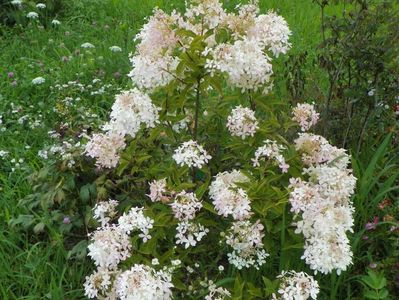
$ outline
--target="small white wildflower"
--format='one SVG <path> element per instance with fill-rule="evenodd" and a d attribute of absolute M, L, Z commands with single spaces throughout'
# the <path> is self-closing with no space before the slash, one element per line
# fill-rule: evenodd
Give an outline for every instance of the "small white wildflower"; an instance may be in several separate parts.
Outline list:
<path fill-rule="evenodd" d="M 19 9 L 22 5 L 23 1 L 19 0 L 12 0 L 10 3 L 15 6 L 19 7 Z"/>
<path fill-rule="evenodd" d="M 155 259 L 152 259 L 151 264 L 155 266 L 155 265 L 159 265 L 159 260 L 157 258 L 153 258 Z"/>
<path fill-rule="evenodd" d="M 0 150 L 0 158 L 3 158 L 7 156 L 9 152 L 8 151 Z"/>
<path fill-rule="evenodd" d="M 109 48 L 111 52 L 121 52 L 122 50 L 122 48 L 118 46 L 112 46 Z"/>
<path fill-rule="evenodd" d="M 59 20 L 55 19 L 53 21 L 52 19 L 52 23 L 51 21 L 52 25 L 57 26 L 61 24 L 61 22 Z"/>
<path fill-rule="evenodd" d="M 32 80 L 32 84 L 36 85 L 40 85 L 44 83 L 45 83 L 45 78 L 41 77 L 37 77 Z"/>
<path fill-rule="evenodd" d="M 37 3 L 36 6 L 36 8 L 41 9 L 45 9 L 46 7 L 47 6 L 43 3 Z"/>
<path fill-rule="evenodd" d="M 29 12 L 26 17 L 30 19 L 36 19 L 40 16 L 35 12 Z"/>
<path fill-rule="evenodd" d="M 173 266 L 177 266 L 181 265 L 181 260 L 177 259 L 176 260 L 172 260 L 171 262 Z"/>
<path fill-rule="evenodd" d="M 84 42 L 81 46 L 81 48 L 90 49 L 90 48 L 94 48 L 96 47 L 92 44 L 87 42 L 85 44 Z"/>

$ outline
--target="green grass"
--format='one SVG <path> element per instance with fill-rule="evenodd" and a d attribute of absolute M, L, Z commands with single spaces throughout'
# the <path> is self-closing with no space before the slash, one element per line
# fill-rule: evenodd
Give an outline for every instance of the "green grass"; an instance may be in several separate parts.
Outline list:
<path fill-rule="evenodd" d="M 103 82 L 111 82 L 117 87 L 125 87 L 129 81 L 125 75 L 130 69 L 128 53 L 134 51 L 133 37 L 153 8 L 157 6 L 166 10 L 183 7 L 185 1 L 151 0 L 122 0 L 90 1 L 71 1 L 68 9 L 60 20 L 63 24 L 58 28 L 39 29 L 32 25 L 25 29 L 15 28 L 2 28 L 0 38 L 0 107 L 7 130 L 0 133 L 0 150 L 10 151 L 9 156 L 0 162 L 0 298 L 4 300 L 11 299 L 83 299 L 82 284 L 91 267 L 90 262 L 68 260 L 68 252 L 63 235 L 57 232 L 51 232 L 50 236 L 37 234 L 30 230 L 9 226 L 10 218 L 29 212 L 29 208 L 18 205 L 19 200 L 31 193 L 32 187 L 26 182 L 26 177 L 31 171 L 39 169 L 43 162 L 37 157 L 37 153 L 48 141 L 47 131 L 52 130 L 61 120 L 49 110 L 58 100 L 55 93 L 51 92 L 48 87 L 58 82 L 63 83 L 79 78 L 82 82 L 90 82 L 101 68 L 105 73 Z M 309 0 L 270 0 L 261 2 L 262 11 L 273 9 L 286 18 L 293 32 L 292 41 L 293 53 L 306 50 L 311 53 L 320 41 L 320 12 L 318 7 Z M 107 96 L 94 98 L 87 96 L 83 101 L 85 107 L 89 107 L 95 112 L 101 115 L 105 114 L 113 99 Z M 35 118 L 40 111 L 43 115 L 40 127 L 33 129 L 16 121 L 26 113 L 31 118 Z M 92 53 L 77 58 L 75 53 L 83 42 L 90 42 L 97 47 Z M 32 87 L 31 80 L 37 76 L 46 76 L 46 84 L 41 87 Z M 13 158 L 24 159 L 23 167 L 11 172 Z M 17 86 L 11 87 L 11 80 L 7 78 L 7 73 L 12 71 L 16 74 Z M 112 53 L 107 49 L 114 44 L 123 47 L 123 53 Z M 68 63 L 62 63 L 62 57 L 71 55 L 75 58 Z M 336 13 L 341 12 L 342 6 L 336 6 L 327 13 Z M 229 7 L 233 7 L 240 1 L 224 1 Z M 116 71 L 122 74 L 121 80 L 115 80 L 113 75 Z M 11 114 L 11 103 L 21 107 Z M 280 58 L 278 62 L 280 65 L 285 58 Z M 284 95 L 283 89 L 279 94 Z"/>

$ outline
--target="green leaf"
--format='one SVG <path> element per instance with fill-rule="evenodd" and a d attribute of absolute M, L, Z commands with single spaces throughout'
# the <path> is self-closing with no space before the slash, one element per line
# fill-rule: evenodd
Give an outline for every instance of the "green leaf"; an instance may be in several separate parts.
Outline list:
<path fill-rule="evenodd" d="M 37 234 L 43 232 L 45 227 L 45 224 L 41 222 L 40 222 L 34 226 L 33 231 Z"/>
<path fill-rule="evenodd" d="M 78 259 L 83 259 L 86 257 L 87 251 L 88 242 L 87 240 L 83 240 L 78 243 L 68 252 L 67 257 L 69 259 L 74 257 Z"/>
<path fill-rule="evenodd" d="M 234 285 L 232 296 L 232 299 L 235 300 L 239 300 L 243 299 L 243 290 L 245 283 L 246 282 L 242 282 L 240 277 L 239 274 L 236 278 Z"/>

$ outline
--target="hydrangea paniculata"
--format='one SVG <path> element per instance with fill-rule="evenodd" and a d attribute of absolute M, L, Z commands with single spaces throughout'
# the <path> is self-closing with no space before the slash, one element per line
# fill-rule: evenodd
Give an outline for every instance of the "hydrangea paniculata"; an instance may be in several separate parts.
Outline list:
<path fill-rule="evenodd" d="M 192 140 L 185 142 L 178 148 L 175 151 L 173 158 L 178 165 L 182 166 L 186 165 L 190 167 L 202 168 L 212 158 L 201 145 L 200 145 L 195 141 Z"/>
<path fill-rule="evenodd" d="M 240 137 L 244 139 L 249 136 L 254 136 L 258 128 L 258 122 L 255 117 L 255 112 L 248 108 L 245 108 L 240 105 L 233 109 L 231 113 L 228 117 L 227 123 L 227 127 L 232 136 L 236 136 Z"/>
<path fill-rule="evenodd" d="M 241 188 L 237 187 L 235 183 L 240 183 L 247 182 L 250 180 L 243 173 L 237 170 L 232 170 L 234 171 L 220 173 L 215 176 L 215 179 L 210 186 L 209 191 L 210 198 L 212 199 L 217 213 L 225 217 L 231 215 L 236 220 L 242 220 L 250 217 L 251 211 L 250 202 L 246 192 Z"/>
<path fill-rule="evenodd" d="M 319 286 L 317 281 L 311 276 L 303 272 L 287 271 L 282 271 L 282 273 L 276 278 L 280 278 L 281 282 L 278 290 L 279 296 L 277 297 L 273 293 L 273 299 L 286 300 L 297 300 L 316 299 L 319 292 Z"/>

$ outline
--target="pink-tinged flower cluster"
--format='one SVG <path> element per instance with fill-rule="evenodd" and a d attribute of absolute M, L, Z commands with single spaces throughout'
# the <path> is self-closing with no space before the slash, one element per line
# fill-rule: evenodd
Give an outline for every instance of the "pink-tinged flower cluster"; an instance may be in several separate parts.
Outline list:
<path fill-rule="evenodd" d="M 228 12 L 224 9 L 221 1 L 215 0 L 192 0 L 183 15 L 174 10 L 170 15 L 159 9 L 155 9 L 153 14 L 137 35 L 135 39 L 139 41 L 136 52 L 130 56 L 133 68 L 129 75 L 136 86 L 143 90 L 151 90 L 168 85 L 172 80 L 179 79 L 180 73 L 177 69 L 180 62 L 179 54 L 190 47 L 193 37 L 182 34 L 183 31 L 198 35 L 206 35 L 205 43 L 208 47 L 204 54 L 208 56 L 206 66 L 214 75 L 216 72 L 226 74 L 229 83 L 243 90 L 257 90 L 261 89 L 266 93 L 270 90 L 272 70 L 271 58 L 266 54 L 266 50 L 276 56 L 286 53 L 291 46 L 288 40 L 291 34 L 285 19 L 273 12 L 269 12 L 263 15 L 259 15 L 258 1 L 252 1 L 248 4 L 237 7 L 238 13 Z M 218 44 L 216 36 L 222 30 L 227 30 L 232 38 L 231 43 Z"/>
<path fill-rule="evenodd" d="M 289 40 L 291 33 L 287 23 L 284 18 L 271 11 L 264 15 L 260 15 L 256 17 L 254 25 L 249 28 L 247 32 L 248 38 L 256 40 L 259 44 L 266 48 L 273 53 L 277 57 L 281 54 L 285 54 L 291 47 Z"/>
<path fill-rule="evenodd" d="M 317 295 L 319 294 L 319 286 L 317 281 L 311 276 L 303 272 L 297 272 L 293 271 L 283 271 L 278 277 L 281 281 L 278 291 L 278 297 L 274 293 L 272 299 L 287 300 L 305 300 L 310 298 L 313 299 L 317 299 Z"/>
<path fill-rule="evenodd" d="M 131 90 L 122 92 L 122 93 L 116 96 L 116 100 L 112 106 L 112 110 L 110 115 L 111 119 L 109 123 L 104 126 L 104 129 L 110 132 L 116 133 L 124 136 L 127 134 L 134 138 L 140 129 L 143 123 L 148 128 L 153 128 L 157 124 L 159 119 L 158 112 L 160 109 L 153 104 L 151 98 L 146 94 L 141 92 L 137 89 L 133 89 Z"/>
<path fill-rule="evenodd" d="M 239 269 L 253 267 L 257 269 L 264 264 L 266 259 L 269 255 L 263 248 L 263 244 L 262 240 L 264 236 L 263 230 L 264 228 L 262 224 L 258 221 L 255 223 L 251 223 L 248 219 L 243 221 L 235 221 L 225 235 L 226 240 L 226 244 L 232 248 L 232 252 L 228 253 L 228 262 Z"/>
<path fill-rule="evenodd" d="M 295 141 L 295 147 L 298 152 L 302 154 L 302 159 L 303 163 L 307 166 L 311 166 L 319 164 L 326 163 L 333 165 L 341 169 L 345 168 L 349 165 L 350 159 L 345 149 L 335 147 L 330 144 L 325 138 L 321 136 L 308 133 L 300 133 L 298 138 Z"/>
<path fill-rule="evenodd" d="M 264 141 L 264 145 L 258 148 L 255 153 L 255 158 L 252 159 L 253 165 L 255 167 L 259 167 L 260 165 L 260 160 L 264 160 L 267 158 L 275 160 L 278 164 L 280 168 L 283 173 L 287 173 L 289 168 L 289 166 L 286 162 L 284 156 L 282 155 L 282 151 L 286 149 L 283 145 L 277 144 L 277 142 L 272 140 L 268 139 Z"/>
<path fill-rule="evenodd" d="M 85 291 L 85 295 L 89 298 L 101 298 L 114 299 L 123 297 L 122 288 L 120 284 L 120 276 L 125 273 L 118 269 L 118 265 L 132 255 L 132 247 L 130 234 L 134 231 L 139 231 L 139 237 L 145 242 L 151 238 L 149 231 L 153 226 L 154 221 L 150 218 L 145 216 L 143 208 L 133 207 L 128 212 L 119 217 L 117 224 L 110 223 L 116 214 L 115 210 L 118 202 L 114 200 L 109 200 L 111 201 L 98 203 L 94 209 L 94 217 L 102 223 L 101 227 L 89 235 L 90 237 L 90 243 L 88 247 L 88 255 L 94 262 L 98 269 L 94 273 L 87 277 L 84 285 Z M 151 284 L 148 288 L 154 288 Z M 136 298 L 127 298 L 131 300 Z"/>
<path fill-rule="evenodd" d="M 202 18 L 202 23 L 201 25 L 207 29 L 214 29 L 223 23 L 226 16 L 226 13 L 221 3 L 217 0 L 191 0 L 191 5 L 187 9 L 184 15 L 186 19 L 189 23 L 193 24 L 197 23 L 198 18 Z"/>
<path fill-rule="evenodd" d="M 137 86 L 141 89 L 153 90 L 158 87 L 164 86 L 174 79 L 174 73 L 179 62 L 179 58 L 172 56 L 173 49 L 177 46 L 178 38 L 173 28 L 178 20 L 177 16 L 173 15 L 171 16 L 159 9 L 155 9 L 147 24 L 144 25 L 140 32 L 136 35 L 135 40 L 140 40 L 135 54 L 131 54 L 130 58 L 133 68 L 129 75 Z"/>
<path fill-rule="evenodd" d="M 302 257 L 315 273 L 320 272 L 326 274 L 336 270 L 338 274 L 346 270 L 352 261 L 352 253 L 346 232 L 352 231 L 354 209 L 351 202 L 351 196 L 353 195 L 356 183 L 356 179 L 348 167 L 349 159 L 344 150 L 332 146 L 322 137 L 309 134 L 301 134 L 296 141 L 296 147 L 302 154 L 302 160 L 306 167 L 303 171 L 303 175 L 307 180 L 296 178 L 290 180 L 291 191 L 289 200 L 292 206 L 291 210 L 300 220 L 296 221 L 296 233 L 302 233 L 305 239 L 305 250 Z"/>
<path fill-rule="evenodd" d="M 115 287 L 117 298 L 123 300 L 135 300 L 144 299 L 165 300 L 172 299 L 172 291 L 173 285 L 171 281 L 171 276 L 168 272 L 162 271 L 157 271 L 148 266 L 140 264 L 135 264 L 130 269 L 119 274 L 116 278 L 115 283 Z"/>
<path fill-rule="evenodd" d="M 273 72 L 271 63 L 271 59 L 263 50 L 257 41 L 249 39 L 242 40 L 238 40 L 232 44 L 219 44 L 213 49 L 207 49 L 206 54 L 210 54 L 211 58 L 207 59 L 206 68 L 210 70 L 210 71 L 213 76 L 216 72 L 227 74 L 227 81 L 233 86 L 239 88 L 243 91 L 250 90 L 254 90 L 256 91 L 262 88 L 263 92 L 267 93 L 271 87 L 270 83 Z"/>
<path fill-rule="evenodd" d="M 255 117 L 255 112 L 248 108 L 245 108 L 240 105 L 233 109 L 227 120 L 227 127 L 232 136 L 240 137 L 244 139 L 249 136 L 254 136 L 258 128 L 258 122 Z"/>
<path fill-rule="evenodd" d="M 169 201 L 170 198 L 166 195 L 167 193 L 167 185 L 166 178 L 164 178 L 160 180 L 153 180 L 150 184 L 150 192 L 147 196 L 151 199 L 152 202 L 159 202 L 157 201 L 165 202 Z"/>
<path fill-rule="evenodd" d="M 243 173 L 237 170 L 232 170 L 234 171 L 220 173 L 216 175 L 214 180 L 210 186 L 209 191 L 210 198 L 213 200 L 213 203 L 218 214 L 226 217 L 230 215 L 236 220 L 241 220 L 246 219 L 251 216 L 251 210 L 250 201 L 246 192 L 241 188 L 237 187 L 236 183 L 248 182 L 250 180 Z"/>
<path fill-rule="evenodd" d="M 124 136 L 127 134 L 134 138 L 143 124 L 148 128 L 153 128 L 157 124 L 159 119 L 158 112 L 159 108 L 154 105 L 148 95 L 136 89 L 123 92 L 115 97 L 116 99 L 112 107 L 112 111 L 110 117 L 110 121 L 102 128 L 107 132 L 93 135 L 87 144 L 84 153 L 89 156 L 96 159 L 97 166 L 107 168 L 115 168 L 119 161 L 119 152 L 126 147 Z"/>
<path fill-rule="evenodd" d="M 118 204 L 119 203 L 115 200 L 111 200 L 107 201 L 104 201 L 96 204 L 94 208 L 93 207 L 94 219 L 95 219 L 101 223 L 101 226 L 105 226 L 108 223 L 115 217 L 117 213 L 116 208 Z"/>
<path fill-rule="evenodd" d="M 319 113 L 317 113 L 315 109 L 313 104 L 302 103 L 298 103 L 296 107 L 293 110 L 293 117 L 292 119 L 297 122 L 301 126 L 301 130 L 304 132 L 309 130 L 312 126 L 316 125 L 319 119 Z"/>
<path fill-rule="evenodd" d="M 129 235 L 118 227 L 119 226 L 111 225 L 109 226 L 105 226 L 98 229 L 91 234 L 91 242 L 88 247 L 89 252 L 88 254 L 98 267 L 106 268 L 111 269 L 115 269 L 120 262 L 130 257 L 131 253 L 131 245 Z"/>
<path fill-rule="evenodd" d="M 175 217 L 176 218 L 181 221 L 185 221 L 194 219 L 196 214 L 202 207 L 202 203 L 199 201 L 194 193 L 187 193 L 185 190 L 175 196 L 174 202 L 170 204 Z"/>
<path fill-rule="evenodd" d="M 118 164 L 119 160 L 119 152 L 125 148 L 126 146 L 124 138 L 122 135 L 113 133 L 101 133 L 97 134 L 94 134 L 86 145 L 84 153 L 88 156 L 96 159 L 96 164 L 98 167 L 109 168 L 113 168 Z"/>

